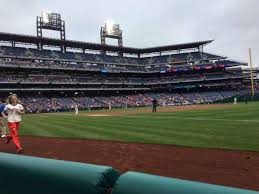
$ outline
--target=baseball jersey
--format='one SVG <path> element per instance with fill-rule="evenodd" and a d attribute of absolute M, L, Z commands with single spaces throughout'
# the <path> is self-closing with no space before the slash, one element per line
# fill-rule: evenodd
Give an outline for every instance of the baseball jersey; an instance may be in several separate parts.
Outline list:
<path fill-rule="evenodd" d="M 7 105 L 6 105 L 4 110 L 6 111 L 8 115 L 7 118 L 8 122 L 12 122 L 10 123 L 16 122 L 20 122 L 21 120 L 21 115 L 16 113 L 16 109 L 17 110 L 23 111 L 24 109 L 22 105 L 20 104 L 18 104 L 14 106 L 10 104 L 9 104 Z"/>

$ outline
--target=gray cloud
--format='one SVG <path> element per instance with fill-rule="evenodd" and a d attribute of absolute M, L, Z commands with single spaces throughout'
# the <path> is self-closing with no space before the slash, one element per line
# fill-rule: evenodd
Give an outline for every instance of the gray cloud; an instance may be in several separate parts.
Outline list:
<path fill-rule="evenodd" d="M 257 17 L 259 5 L 259 0 L 219 0 L 215 1 L 201 0 L 145 0 L 133 0 L 129 1 L 113 0 L 97 0 L 93 1 L 87 0 L 75 0 L 71 1 L 57 0 L 0 0 L 0 31 L 20 33 L 33 35 L 36 33 L 35 24 L 35 17 L 40 14 L 42 10 L 46 9 L 59 12 L 66 21 L 67 38 L 91 42 L 100 42 L 99 31 L 105 20 L 112 19 L 118 23 L 120 23 L 124 33 L 124 41 L 126 46 L 146 47 L 172 44 L 209 39 L 215 39 L 215 42 L 205 48 L 205 51 L 228 56 L 231 58 L 247 62 L 248 60 L 248 49 L 250 46 L 253 50 L 254 64 L 259 65 L 259 21 Z M 46 35 L 53 35 L 53 33 L 46 33 Z"/>

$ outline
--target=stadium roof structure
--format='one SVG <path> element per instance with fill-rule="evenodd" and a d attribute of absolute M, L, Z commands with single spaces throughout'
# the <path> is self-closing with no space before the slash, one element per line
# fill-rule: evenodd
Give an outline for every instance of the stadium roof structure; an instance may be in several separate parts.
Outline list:
<path fill-rule="evenodd" d="M 148 48 L 140 49 L 141 50 L 141 54 L 151 53 L 158 52 L 170 51 L 181 50 L 194 48 L 198 48 L 202 46 L 204 46 L 214 41 L 212 40 L 208 40 L 206 41 L 202 41 L 189 43 L 179 44 L 163 46 L 156 47 L 152 47 Z"/>
<path fill-rule="evenodd" d="M 60 39 L 32 36 L 28 35 L 16 34 L 0 32 L 0 41 L 5 42 L 11 42 L 14 47 L 16 43 L 21 44 L 33 44 L 37 46 L 37 45 L 41 43 L 42 45 L 59 47 L 63 46 L 67 48 L 77 49 L 90 50 L 102 51 L 115 52 L 119 52 L 123 53 L 140 55 L 145 54 L 158 53 L 174 51 L 179 51 L 187 49 L 200 49 L 204 47 L 206 45 L 212 42 L 213 40 L 202 41 L 182 44 L 179 44 L 163 46 L 155 47 L 145 48 L 121 47 L 120 46 L 108 45 L 78 41 L 70 40 L 60 40 Z"/>

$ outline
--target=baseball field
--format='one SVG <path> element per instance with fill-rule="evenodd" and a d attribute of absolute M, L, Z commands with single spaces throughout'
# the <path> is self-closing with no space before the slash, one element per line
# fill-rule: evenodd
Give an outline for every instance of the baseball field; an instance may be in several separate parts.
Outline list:
<path fill-rule="evenodd" d="M 73 112 L 63 113 L 36 114 L 24 116 L 20 133 L 25 150 L 24 154 L 29 155 L 107 165 L 111 165 L 123 171 L 133 170 L 166 176 L 182 178 L 249 189 L 259 190 L 259 103 L 235 104 L 198 105 L 173 107 L 159 107 L 157 113 L 151 113 L 151 107 L 143 108 L 81 112 L 76 116 Z M 0 143 L 0 151 L 12 153 L 14 149 L 12 144 L 6 145 Z"/>
<path fill-rule="evenodd" d="M 219 148 L 236 150 L 259 151 L 259 103 L 254 103 L 247 105 L 243 104 L 235 106 L 233 105 L 214 105 L 208 106 L 206 105 L 186 107 L 161 107 L 160 112 L 154 113 L 150 113 L 151 108 L 144 108 L 124 110 L 106 111 L 92 112 L 88 113 L 86 112 L 76 116 L 72 113 L 59 113 L 51 114 L 29 115 L 24 118 L 21 131 L 21 135 L 54 137 L 75 138 L 82 138 L 100 140 L 111 140 L 127 142 L 179 145 L 186 146 L 212 148 Z"/>

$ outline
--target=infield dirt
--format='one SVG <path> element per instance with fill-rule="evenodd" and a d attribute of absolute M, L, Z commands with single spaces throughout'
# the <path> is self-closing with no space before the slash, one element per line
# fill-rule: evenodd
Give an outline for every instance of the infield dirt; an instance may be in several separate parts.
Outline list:
<path fill-rule="evenodd" d="M 150 113 L 152 110 L 151 106 L 150 108 L 144 107 L 146 108 L 137 108 L 127 109 L 109 110 L 93 112 L 85 113 L 80 114 L 80 115 L 89 116 L 120 116 L 135 115 L 139 114 Z M 219 108 L 229 108 L 233 106 L 232 104 L 207 104 L 203 105 L 197 105 L 177 106 L 164 106 L 166 107 L 160 106 L 157 108 L 158 112 L 173 112 L 184 111 L 199 110 L 203 110 Z"/>

